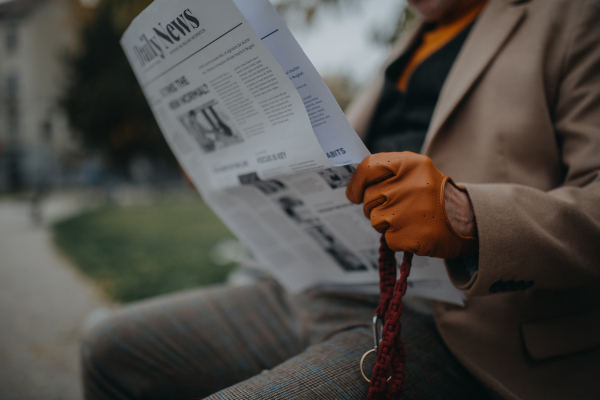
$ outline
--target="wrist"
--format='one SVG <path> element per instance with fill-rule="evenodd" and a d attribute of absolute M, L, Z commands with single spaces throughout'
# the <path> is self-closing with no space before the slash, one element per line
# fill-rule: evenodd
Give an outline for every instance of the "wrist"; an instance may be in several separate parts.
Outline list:
<path fill-rule="evenodd" d="M 467 237 L 476 237 L 476 224 L 474 212 L 470 199 L 466 191 L 459 189 L 448 180 L 445 184 L 444 191 L 445 210 L 449 221 L 453 229 L 462 236 Z"/>

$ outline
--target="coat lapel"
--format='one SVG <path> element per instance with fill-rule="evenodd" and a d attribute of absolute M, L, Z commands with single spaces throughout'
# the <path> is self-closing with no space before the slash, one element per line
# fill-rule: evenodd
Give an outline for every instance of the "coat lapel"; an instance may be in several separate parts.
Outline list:
<path fill-rule="evenodd" d="M 491 0 L 489 5 L 484 10 L 470 33 L 449 74 L 441 93 L 428 130 L 423 147 L 422 153 L 427 154 L 435 137 L 449 117 L 479 77 L 501 49 L 503 45 L 518 26 L 526 14 L 526 7 L 521 5 L 513 5 L 507 0 Z"/>

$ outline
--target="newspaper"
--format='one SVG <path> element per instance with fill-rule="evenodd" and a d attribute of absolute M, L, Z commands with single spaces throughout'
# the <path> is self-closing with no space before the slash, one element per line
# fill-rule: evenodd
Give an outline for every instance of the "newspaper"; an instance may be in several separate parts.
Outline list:
<path fill-rule="evenodd" d="M 319 285 L 345 285 L 349 290 L 376 291 L 379 278 L 377 268 L 379 234 L 372 229 L 360 206 L 352 204 L 345 198 L 345 189 L 357 164 L 370 153 L 353 130 L 331 93 L 269 0 L 156 0 L 134 20 L 121 39 L 122 46 L 164 135 L 178 160 L 207 203 L 252 252 L 261 264 L 289 290 L 295 292 Z M 409 291 L 416 295 L 462 304 L 459 292 L 451 286 L 441 260 L 415 256 Z"/>

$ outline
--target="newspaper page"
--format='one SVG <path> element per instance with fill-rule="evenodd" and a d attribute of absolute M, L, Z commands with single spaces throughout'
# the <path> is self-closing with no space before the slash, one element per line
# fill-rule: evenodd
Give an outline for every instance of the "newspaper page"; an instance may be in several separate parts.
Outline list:
<path fill-rule="evenodd" d="M 325 84 L 268 0 L 156 0 L 134 20 L 123 36 L 121 44 L 166 139 L 180 163 L 208 204 L 253 253 L 260 263 L 290 291 L 297 292 L 317 285 L 330 284 L 358 285 L 376 290 L 378 281 L 377 260 L 379 236 L 364 217 L 362 207 L 350 203 L 345 196 L 345 188 L 355 169 L 354 165 L 370 153 L 353 130 Z M 416 257 L 411 281 L 421 289 L 410 288 L 421 295 L 457 303 L 463 302 L 455 291 L 448 295 L 448 279 L 441 261 L 427 258 Z"/>

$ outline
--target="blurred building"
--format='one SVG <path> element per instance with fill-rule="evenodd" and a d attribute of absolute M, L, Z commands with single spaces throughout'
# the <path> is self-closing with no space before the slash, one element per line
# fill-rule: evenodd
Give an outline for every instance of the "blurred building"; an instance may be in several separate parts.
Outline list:
<path fill-rule="evenodd" d="M 68 0 L 0 0 L 0 191 L 64 184 L 67 178 L 69 160 L 80 150 L 75 137 L 69 129 L 67 118 L 59 103 L 67 77 L 64 62 L 67 52 L 75 43 L 77 29 L 72 12 L 72 2 Z"/>

